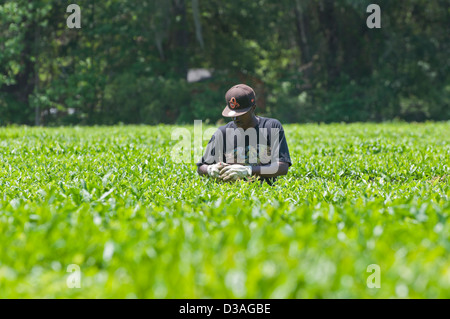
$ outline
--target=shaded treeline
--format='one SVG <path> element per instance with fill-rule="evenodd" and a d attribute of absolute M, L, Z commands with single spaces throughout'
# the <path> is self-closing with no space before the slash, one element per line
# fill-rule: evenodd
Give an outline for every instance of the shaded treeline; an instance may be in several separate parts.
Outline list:
<path fill-rule="evenodd" d="M 188 123 L 196 119 L 219 120 L 224 103 L 224 92 L 234 84 L 243 82 L 255 87 L 260 114 L 276 117 L 285 122 L 380 121 L 394 119 L 415 120 L 446 120 L 450 118 L 450 45 L 449 30 L 450 12 L 448 0 L 434 0 L 376 1 L 381 8 L 381 29 L 368 29 L 366 7 L 373 1 L 343 0 L 257 0 L 253 1 L 221 0 L 107 0 L 103 1 L 15 0 L 0 2 L 0 124 L 16 123 L 50 125 L 70 124 L 159 123 Z M 66 8 L 73 1 L 81 7 L 81 29 L 68 29 Z M 188 70 L 199 68 L 212 70 L 212 77 L 198 82 L 187 82 Z"/>

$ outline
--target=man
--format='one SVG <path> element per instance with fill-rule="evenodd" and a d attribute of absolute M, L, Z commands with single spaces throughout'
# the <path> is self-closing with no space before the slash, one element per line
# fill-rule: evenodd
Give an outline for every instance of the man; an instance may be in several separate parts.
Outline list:
<path fill-rule="evenodd" d="M 221 114 L 225 117 L 229 117 L 233 120 L 221 127 L 216 131 L 209 142 L 204 155 L 197 165 L 197 171 L 199 175 L 219 179 L 226 182 L 241 179 L 253 180 L 258 179 L 271 185 L 276 180 L 277 176 L 286 175 L 289 168 L 292 164 L 283 128 L 280 122 L 275 119 L 255 116 L 256 102 L 255 90 L 244 84 L 238 84 L 229 89 L 225 95 L 227 105 Z"/>

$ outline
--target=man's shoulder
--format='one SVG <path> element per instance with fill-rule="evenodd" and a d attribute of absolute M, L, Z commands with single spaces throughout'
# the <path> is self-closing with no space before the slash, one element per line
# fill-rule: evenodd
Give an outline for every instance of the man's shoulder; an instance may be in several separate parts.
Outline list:
<path fill-rule="evenodd" d="M 235 122 L 231 121 L 219 127 L 217 130 L 223 132 L 221 133 L 225 133 L 227 128 L 237 128 L 234 123 Z"/>
<path fill-rule="evenodd" d="M 282 128 L 282 124 L 281 123 L 278 119 L 266 117 L 260 117 L 259 115 L 260 121 L 260 127 L 264 127 L 275 128 L 275 127 Z"/>
<path fill-rule="evenodd" d="M 259 120 L 259 122 L 258 126 L 261 128 L 281 128 L 282 130 L 282 125 L 280 121 L 278 120 L 279 119 L 266 117 L 258 116 Z M 216 132 L 221 132 L 225 134 L 227 129 L 235 129 L 237 128 L 234 122 L 232 121 L 231 121 L 219 127 L 218 128 Z"/>

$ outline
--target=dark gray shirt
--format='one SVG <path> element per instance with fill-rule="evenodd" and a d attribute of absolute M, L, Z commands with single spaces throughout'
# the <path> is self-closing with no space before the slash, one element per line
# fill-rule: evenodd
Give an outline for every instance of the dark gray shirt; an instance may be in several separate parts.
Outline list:
<path fill-rule="evenodd" d="M 290 167 L 292 164 L 287 143 L 282 125 L 278 120 L 272 118 L 258 117 L 259 121 L 255 127 L 245 130 L 239 129 L 232 120 L 224 126 L 219 127 L 210 140 L 206 148 L 205 154 L 197 164 L 198 167 L 204 164 L 210 165 L 220 162 L 231 164 L 239 163 L 244 165 L 259 166 L 268 165 L 276 161 L 288 163 Z M 277 178 L 261 178 L 262 180 L 272 184 Z"/>

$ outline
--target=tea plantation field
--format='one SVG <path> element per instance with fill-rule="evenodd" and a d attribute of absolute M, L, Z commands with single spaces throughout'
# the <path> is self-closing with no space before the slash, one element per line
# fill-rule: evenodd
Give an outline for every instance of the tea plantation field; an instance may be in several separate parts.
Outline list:
<path fill-rule="evenodd" d="M 450 298 L 450 122 L 417 124 L 392 123 L 380 124 L 284 125 L 293 164 L 287 176 L 280 178 L 274 187 L 244 182 L 222 184 L 197 176 L 194 156 L 189 163 L 176 163 L 170 156 L 176 142 L 170 139 L 175 126 L 134 126 L 47 128 L 12 127 L 0 128 L 0 298 Z M 194 126 L 184 126 L 192 132 Z"/>

